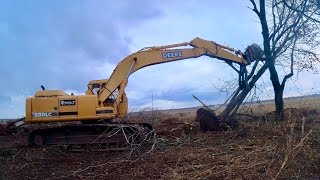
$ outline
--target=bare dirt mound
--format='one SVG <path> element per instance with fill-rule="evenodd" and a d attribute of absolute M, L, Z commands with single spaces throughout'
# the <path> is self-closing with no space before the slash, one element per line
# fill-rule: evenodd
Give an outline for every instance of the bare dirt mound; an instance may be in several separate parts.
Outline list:
<path fill-rule="evenodd" d="M 6 135 L 5 134 L 5 124 L 1 124 L 0 122 L 0 136 Z"/>
<path fill-rule="evenodd" d="M 200 130 L 204 132 L 209 131 L 222 131 L 235 129 L 237 128 L 239 123 L 234 119 L 228 119 L 222 120 L 218 118 L 214 112 L 208 110 L 203 108 L 199 108 L 196 113 L 196 121 L 199 122 L 199 126 Z"/>
<path fill-rule="evenodd" d="M 156 127 L 156 131 L 158 135 L 165 136 L 170 136 L 178 138 L 182 136 L 186 133 L 188 133 L 187 134 L 195 131 L 198 129 L 193 124 L 186 122 L 179 120 L 181 119 L 175 118 L 168 118 L 158 123 L 158 124 Z"/>

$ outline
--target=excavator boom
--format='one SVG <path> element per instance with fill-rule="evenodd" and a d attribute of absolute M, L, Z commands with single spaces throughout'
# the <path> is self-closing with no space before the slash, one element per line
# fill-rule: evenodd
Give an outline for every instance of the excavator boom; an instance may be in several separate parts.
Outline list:
<path fill-rule="evenodd" d="M 235 63 L 243 65 L 247 65 L 250 64 L 250 60 L 245 59 L 242 53 L 236 54 L 237 51 L 233 49 L 219 44 L 212 41 L 208 41 L 197 37 L 190 42 L 188 42 L 164 46 L 157 46 L 144 48 L 141 50 L 128 56 L 119 62 L 117 66 L 110 77 L 106 85 L 100 92 L 98 96 L 99 101 L 101 105 L 122 83 L 126 84 L 129 76 L 136 71 L 144 67 L 152 65 L 164 63 L 186 59 L 192 58 L 196 58 L 204 55 L 209 57 L 219 59 L 225 61 L 229 63 Z M 192 48 L 180 48 L 185 46 L 189 46 Z"/>

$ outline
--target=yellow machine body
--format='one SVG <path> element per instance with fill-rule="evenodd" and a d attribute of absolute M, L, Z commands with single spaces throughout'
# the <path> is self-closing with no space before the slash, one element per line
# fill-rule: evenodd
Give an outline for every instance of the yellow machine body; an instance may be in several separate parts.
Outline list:
<path fill-rule="evenodd" d="M 126 114 L 127 110 L 127 100 L 125 94 L 124 94 L 122 99 L 116 108 L 114 108 L 114 99 L 110 98 L 105 102 L 103 107 L 98 107 L 98 99 L 97 94 L 107 81 L 107 78 L 102 80 L 93 80 L 89 82 L 88 86 L 88 90 L 86 91 L 86 95 L 69 95 L 64 92 L 60 90 L 43 90 L 37 91 L 34 97 L 27 98 L 26 103 L 26 123 L 54 122 L 63 121 L 78 121 L 95 120 L 112 119 L 116 117 L 122 117 Z"/>

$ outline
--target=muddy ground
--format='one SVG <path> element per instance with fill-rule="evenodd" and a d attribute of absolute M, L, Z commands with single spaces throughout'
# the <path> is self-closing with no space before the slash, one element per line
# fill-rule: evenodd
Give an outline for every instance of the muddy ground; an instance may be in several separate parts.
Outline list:
<path fill-rule="evenodd" d="M 240 123 L 237 130 L 220 132 L 199 132 L 194 117 L 184 114 L 172 115 L 168 116 L 160 113 L 152 114 L 152 122 L 156 127 L 158 134 L 156 141 L 151 142 L 143 147 L 132 151 L 112 152 L 94 152 L 90 151 L 78 152 L 73 152 L 63 147 L 31 147 L 27 145 L 26 140 L 27 134 L 22 131 L 14 134 L 3 133 L 0 137 L 0 179 L 273 179 L 320 179 L 320 115 L 317 110 L 290 109 L 285 112 L 285 120 L 280 122 L 272 121 L 272 113 L 261 117 L 249 115 L 236 117 Z M 139 121 L 151 120 L 149 115 L 136 114 L 132 119 Z"/>

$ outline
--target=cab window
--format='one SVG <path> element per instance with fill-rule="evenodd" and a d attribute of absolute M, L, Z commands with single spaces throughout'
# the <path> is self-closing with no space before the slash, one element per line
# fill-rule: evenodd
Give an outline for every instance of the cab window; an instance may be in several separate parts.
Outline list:
<path fill-rule="evenodd" d="M 100 88 L 100 84 L 93 84 L 92 86 L 92 90 L 93 94 L 98 95 L 99 93 Z"/>

